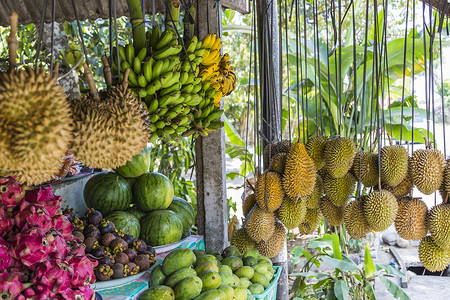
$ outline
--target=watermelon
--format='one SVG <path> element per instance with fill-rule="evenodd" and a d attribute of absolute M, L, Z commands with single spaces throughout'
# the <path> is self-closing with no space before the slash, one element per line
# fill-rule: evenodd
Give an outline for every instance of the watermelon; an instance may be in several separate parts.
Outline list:
<path fill-rule="evenodd" d="M 131 214 L 137 218 L 139 221 L 146 213 L 141 211 L 137 206 L 134 206 L 130 208 L 125 211 L 130 214 Z"/>
<path fill-rule="evenodd" d="M 149 147 L 145 147 L 141 152 L 133 157 L 131 161 L 128 161 L 125 165 L 120 167 L 115 170 L 118 174 L 124 177 L 131 178 L 138 177 L 142 175 L 147 172 L 148 172 L 150 164 L 151 158 L 151 151 Z"/>
<path fill-rule="evenodd" d="M 140 224 L 139 219 L 130 213 L 123 211 L 115 211 L 107 216 L 106 219 L 112 222 L 115 226 L 117 230 L 122 230 L 123 233 L 132 235 L 133 237 L 137 239 L 139 237 L 140 233 Z"/>
<path fill-rule="evenodd" d="M 171 203 L 174 193 L 172 182 L 164 175 L 156 172 L 151 172 L 143 175 L 136 181 L 133 188 L 135 201 L 138 205 L 139 209 L 143 211 L 148 212 L 155 210 L 167 209 Z"/>
<path fill-rule="evenodd" d="M 183 199 L 182 198 L 174 197 L 172 201 L 172 202 L 168 208 L 168 210 L 175 212 L 182 222 L 183 226 L 183 232 L 185 232 L 189 230 L 194 224 L 195 219 L 195 213 L 193 208 L 190 203 Z"/>
<path fill-rule="evenodd" d="M 140 239 L 144 240 L 148 244 L 152 246 L 157 246 L 164 245 L 176 242 L 180 240 L 182 236 L 183 232 L 183 228 L 182 223 L 178 216 L 172 211 L 168 210 L 157 210 L 149 213 L 144 216 L 141 220 L 141 230 Z"/>
<path fill-rule="evenodd" d="M 104 172 L 96 175 L 89 179 L 84 188 L 83 194 L 85 202 L 88 208 L 93 208 L 99 211 L 104 215 L 107 215 L 114 211 L 119 211 L 124 210 L 130 207 L 132 199 L 132 191 L 130 186 L 127 181 L 121 176 L 113 172 Z"/>

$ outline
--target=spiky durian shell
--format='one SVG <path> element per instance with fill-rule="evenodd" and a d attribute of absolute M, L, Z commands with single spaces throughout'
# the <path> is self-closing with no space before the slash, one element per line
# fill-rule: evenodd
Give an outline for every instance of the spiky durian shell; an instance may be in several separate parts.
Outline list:
<path fill-rule="evenodd" d="M 284 225 L 288 230 L 293 229 L 299 225 L 303 220 L 305 216 L 306 212 L 306 202 L 301 199 L 293 199 L 287 196 L 284 199 L 282 204 L 279 209 L 275 211 L 275 215 Z"/>
<path fill-rule="evenodd" d="M 261 209 L 272 212 L 279 208 L 281 205 L 285 194 L 281 184 L 281 179 L 279 174 L 274 172 L 269 171 L 262 174 L 258 179 L 256 184 L 255 193 L 256 201 L 258 205 Z M 265 204 L 267 199 L 267 205 Z"/>
<path fill-rule="evenodd" d="M 238 248 L 241 253 L 245 253 L 247 250 L 256 249 L 256 242 L 251 239 L 246 232 L 244 228 L 241 228 L 234 231 L 230 239 L 230 244 L 235 246 L 238 247 Z"/>
<path fill-rule="evenodd" d="M 268 212 L 262 209 L 257 206 L 255 206 L 254 210 L 248 219 L 246 224 L 245 229 L 249 237 L 253 239 L 255 242 L 259 242 L 263 240 L 267 241 L 273 233 L 275 228 L 275 217 L 273 212 Z"/>
<path fill-rule="evenodd" d="M 256 204 L 255 193 L 249 195 L 243 200 L 242 207 L 244 217 L 246 217 L 251 210 L 254 206 Z"/>
<path fill-rule="evenodd" d="M 344 222 L 344 219 L 345 205 L 339 206 L 334 205 L 332 201 L 326 196 L 323 196 L 320 200 L 319 204 L 320 210 L 322 214 L 328 223 L 332 226 L 338 226 Z"/>
<path fill-rule="evenodd" d="M 427 219 L 428 228 L 432 238 L 439 247 L 443 249 L 450 250 L 450 204 L 440 204 L 431 208 L 428 214 Z"/>
<path fill-rule="evenodd" d="M 338 137 L 336 138 L 329 139 L 324 148 L 325 167 L 328 173 L 334 178 L 339 178 L 345 175 L 349 171 L 353 164 L 353 162 L 356 152 L 356 146 L 354 142 L 351 138 Z"/>
<path fill-rule="evenodd" d="M 289 140 L 285 140 L 281 141 L 275 142 L 267 145 L 264 149 L 263 155 L 265 167 L 269 165 L 269 160 L 275 155 L 279 153 L 288 153 L 291 148 L 292 144 L 293 143 Z"/>
<path fill-rule="evenodd" d="M 339 178 L 334 178 L 327 174 L 323 178 L 323 186 L 324 192 L 333 203 L 335 206 L 340 206 L 348 202 L 349 196 L 353 193 L 355 189 L 356 181 L 354 177 L 350 173 L 346 173 L 343 177 Z"/>
<path fill-rule="evenodd" d="M 444 201 L 446 200 L 448 194 L 450 194 L 450 160 L 449 158 L 446 162 L 446 165 L 444 169 L 444 173 L 442 182 L 440 187 L 439 190 L 441 196 Z"/>
<path fill-rule="evenodd" d="M 131 160 L 133 156 L 139 154 L 146 145 L 149 137 L 149 133 L 147 125 L 148 113 L 144 113 L 142 106 L 131 91 L 127 89 L 122 85 L 117 86 L 119 87 L 111 88 L 107 93 L 101 93 L 101 101 L 96 101 L 90 98 L 77 99 L 71 101 L 71 105 L 75 121 L 75 126 L 74 133 L 75 139 L 71 148 L 75 155 L 87 165 L 94 168 L 116 168 L 126 164 L 126 162 Z"/>
<path fill-rule="evenodd" d="M 431 194 L 439 188 L 443 180 L 444 170 L 446 162 L 443 154 L 439 150 L 433 149 L 420 149 L 413 152 L 411 159 L 411 170 L 414 184 L 415 184 L 419 191 L 427 195 Z"/>
<path fill-rule="evenodd" d="M 308 139 L 308 140 L 305 146 L 308 154 L 312 159 L 316 165 L 316 169 L 319 170 L 324 166 L 324 147 L 327 142 L 328 142 L 329 138 L 326 136 L 315 136 L 313 137 Z"/>
<path fill-rule="evenodd" d="M 370 152 L 365 152 L 361 151 L 355 155 L 352 169 L 352 173 L 358 181 L 361 180 L 361 183 L 366 187 L 370 187 L 375 186 L 378 182 L 379 173 L 378 170 L 378 154 Z"/>
<path fill-rule="evenodd" d="M 406 148 L 400 145 L 394 145 L 392 146 L 386 146 L 381 149 L 380 154 L 380 167 L 381 179 L 384 184 L 388 186 L 394 187 L 401 183 L 405 178 L 407 174 L 408 170 L 408 166 L 409 158 Z"/>
<path fill-rule="evenodd" d="M 270 170 L 275 172 L 281 175 L 284 173 L 286 160 L 287 156 L 287 153 L 278 153 L 271 158 L 269 168 Z"/>
<path fill-rule="evenodd" d="M 282 183 L 283 184 L 283 188 L 287 195 L 292 198 L 304 197 L 309 195 L 313 192 L 316 179 L 316 170 L 314 162 L 307 154 L 305 147 L 302 143 L 295 143 L 289 152 L 286 161 L 286 165 Z"/>
<path fill-rule="evenodd" d="M 257 248 L 260 254 L 260 255 L 265 256 L 269 258 L 272 258 L 279 254 L 283 247 L 286 239 L 286 232 L 284 227 L 282 223 L 280 222 L 276 222 L 275 227 L 275 229 L 273 235 L 266 241 L 262 241 L 257 244 Z"/>
<path fill-rule="evenodd" d="M 322 178 L 318 173 L 316 176 L 316 180 L 313 192 L 309 196 L 305 197 L 307 198 L 306 207 L 309 208 L 317 208 L 319 204 L 320 198 L 322 197 L 323 193 L 323 182 Z"/>
<path fill-rule="evenodd" d="M 408 195 L 412 191 L 413 187 L 412 177 L 411 172 L 411 164 L 409 163 L 408 171 L 406 176 L 404 180 L 394 187 L 388 186 L 382 182 L 382 187 L 393 194 L 397 198 Z"/>
<path fill-rule="evenodd" d="M 443 270 L 448 266 L 450 262 L 450 251 L 442 249 L 435 243 L 431 236 L 427 236 L 422 239 L 419 245 L 418 252 L 420 261 L 427 270 L 434 272 Z"/>
<path fill-rule="evenodd" d="M 73 137 L 71 124 L 72 120 L 71 112 L 61 87 L 56 84 L 56 80 L 43 69 L 35 69 L 27 68 L 23 70 L 15 70 L 11 72 L 0 74 L 0 169 L 12 171 L 8 174 L 16 175 L 19 182 L 28 185 L 39 184 L 51 178 L 54 173 L 58 171 L 60 162 Z"/>
<path fill-rule="evenodd" d="M 320 223 L 322 219 L 322 215 L 319 207 L 315 208 L 307 208 L 305 217 L 304 219 L 298 227 L 301 234 L 303 234 L 308 235 L 313 233 Z"/>
<path fill-rule="evenodd" d="M 428 209 L 426 204 L 422 200 L 417 198 L 411 200 L 409 197 L 405 197 L 398 200 L 398 210 L 397 215 L 395 221 L 395 227 L 398 234 L 403 238 L 407 240 L 419 240 L 426 236 L 428 231 L 427 226 L 427 220 Z"/>
<path fill-rule="evenodd" d="M 365 217 L 363 205 L 365 196 L 361 197 L 363 198 L 356 199 L 347 204 L 345 209 L 344 218 L 346 228 L 350 236 L 355 239 L 359 239 L 363 237 L 372 230 Z"/>
<path fill-rule="evenodd" d="M 385 190 L 377 190 L 371 192 L 364 201 L 364 214 L 372 230 L 377 231 L 383 231 L 387 229 L 394 221 L 396 217 L 398 209 L 398 204 L 396 199 L 394 195 L 389 192 Z"/>

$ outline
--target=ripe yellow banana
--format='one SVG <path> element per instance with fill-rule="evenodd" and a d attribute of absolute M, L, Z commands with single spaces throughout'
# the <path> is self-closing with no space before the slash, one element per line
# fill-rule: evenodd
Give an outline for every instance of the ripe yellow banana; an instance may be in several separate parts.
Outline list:
<path fill-rule="evenodd" d="M 210 48 L 212 49 L 210 50 L 220 50 L 221 46 L 221 38 L 219 37 L 218 39 L 217 37 L 214 43 Z"/>

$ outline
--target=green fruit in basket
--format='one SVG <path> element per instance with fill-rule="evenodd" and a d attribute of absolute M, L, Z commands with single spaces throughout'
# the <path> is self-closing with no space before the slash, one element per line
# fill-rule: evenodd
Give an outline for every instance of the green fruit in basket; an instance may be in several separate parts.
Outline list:
<path fill-rule="evenodd" d="M 220 263 L 217 265 L 221 265 L 221 261 L 224 259 L 220 254 L 218 255 L 214 255 L 216 258 Z"/>
<path fill-rule="evenodd" d="M 273 267 L 273 263 L 272 262 L 269 258 L 264 256 L 260 256 L 258 259 L 258 263 L 266 264 L 268 265 L 268 269 L 272 268 Z"/>
<path fill-rule="evenodd" d="M 248 288 L 248 289 L 251 293 L 252 294 L 260 294 L 264 292 L 264 288 L 261 284 L 257 283 L 255 283 L 251 284 Z"/>
<path fill-rule="evenodd" d="M 169 207 L 172 202 L 174 191 L 172 183 L 165 175 L 155 172 L 150 172 L 152 173 L 147 173 L 141 176 L 135 184 L 134 187 L 134 193 L 135 199 L 140 209 L 148 212 L 153 210 L 166 209 Z"/>
<path fill-rule="evenodd" d="M 212 271 L 219 272 L 219 269 L 214 261 L 204 261 L 196 266 L 195 269 L 198 275 L 202 274 L 203 272 L 211 270 Z"/>
<path fill-rule="evenodd" d="M 163 284 L 166 278 L 166 276 L 162 271 L 162 265 L 158 265 L 154 267 L 150 274 L 149 283 L 148 281 L 149 287 L 155 287 Z"/>
<path fill-rule="evenodd" d="M 208 261 L 212 261 L 216 263 L 217 266 L 219 262 L 218 262 L 217 258 L 213 255 L 209 254 L 205 254 L 207 255 L 204 255 L 200 258 L 198 259 L 194 265 L 194 268 L 203 262 Z"/>
<path fill-rule="evenodd" d="M 157 246 L 170 244 L 178 241 L 181 239 L 183 232 L 182 228 L 182 224 L 178 216 L 174 212 L 167 210 L 157 210 L 146 214 L 141 220 L 141 230 L 140 239 L 144 240 L 148 244 L 152 246 Z M 194 257 L 196 256 L 192 254 Z"/>
<path fill-rule="evenodd" d="M 249 294 L 248 293 L 246 300 L 255 300 L 256 299 L 253 295 Z"/>
<path fill-rule="evenodd" d="M 208 270 L 198 275 L 201 280 L 202 280 L 203 286 L 202 291 L 216 289 L 221 283 L 221 277 L 218 273 L 214 271 Z"/>
<path fill-rule="evenodd" d="M 244 287 L 242 288 L 247 288 L 253 283 L 250 281 L 251 280 L 245 277 L 241 277 L 240 280 L 239 286 Z"/>
<path fill-rule="evenodd" d="M 139 300 L 174 300 L 175 298 L 175 294 L 173 290 L 169 287 L 161 285 L 155 287 L 151 287 L 143 292 L 140 296 Z"/>
<path fill-rule="evenodd" d="M 177 300 L 189 300 L 194 298 L 200 294 L 203 286 L 202 281 L 199 277 L 195 276 L 191 276 L 184 279 L 177 284 L 174 289 L 176 297 Z"/>
<path fill-rule="evenodd" d="M 196 262 L 198 262 L 199 258 L 200 258 L 205 255 L 205 251 L 201 250 L 194 249 L 193 252 L 195 254 L 196 258 Z"/>
<path fill-rule="evenodd" d="M 222 284 L 218 287 L 218 290 L 220 290 L 224 292 L 225 293 L 227 297 L 226 299 L 229 300 L 233 300 L 234 298 L 234 290 L 231 286 Z"/>
<path fill-rule="evenodd" d="M 255 272 L 255 273 L 251 279 L 252 284 L 253 283 L 257 283 L 261 284 L 264 288 L 267 288 L 268 287 L 270 283 L 266 276 L 265 275 L 261 273 Z"/>
<path fill-rule="evenodd" d="M 239 250 L 236 246 L 228 246 L 223 250 L 222 255 L 224 258 L 232 256 L 240 257 L 242 256 Z"/>
<path fill-rule="evenodd" d="M 177 249 L 173 251 L 168 255 L 167 255 L 162 264 L 162 268 L 163 272 L 167 276 L 180 269 L 187 267 L 189 267 L 195 262 L 196 258 L 193 252 L 188 248 L 180 248 L 182 249 Z"/>
<path fill-rule="evenodd" d="M 245 277 L 249 279 L 251 279 L 253 277 L 254 273 L 254 269 L 252 267 L 248 266 L 243 266 L 235 271 L 235 275 L 236 275 L 241 278 L 241 277 Z"/>
<path fill-rule="evenodd" d="M 221 265 L 219 268 L 219 273 L 223 272 L 231 274 L 233 274 L 232 270 L 229 266 L 225 265 Z"/>
<path fill-rule="evenodd" d="M 272 280 L 273 276 L 273 274 L 269 271 L 265 273 L 264 274 L 269 281 L 270 282 Z"/>
<path fill-rule="evenodd" d="M 124 211 L 116 211 L 106 216 L 106 219 L 114 223 L 115 227 L 117 230 L 121 230 L 124 234 L 128 234 L 132 235 L 135 239 L 138 239 L 140 234 L 140 223 L 138 218 L 132 214 L 129 213 Z"/>
<path fill-rule="evenodd" d="M 221 277 L 221 283 L 225 285 L 233 286 L 235 281 L 235 280 L 232 273 L 224 272 L 219 272 L 219 274 Z"/>
<path fill-rule="evenodd" d="M 244 266 L 249 266 L 251 267 L 257 264 L 257 260 L 256 258 L 252 256 L 248 256 L 248 257 L 243 258 L 243 262 Z"/>
<path fill-rule="evenodd" d="M 247 292 L 245 288 L 238 286 L 234 287 L 232 288 L 234 288 L 235 296 L 234 300 L 246 300 L 247 298 Z"/>
<path fill-rule="evenodd" d="M 208 290 L 206 291 L 205 291 L 195 298 L 192 300 L 226 300 L 228 299 L 226 294 L 224 291 L 220 290 Z"/>
<path fill-rule="evenodd" d="M 164 283 L 167 286 L 174 288 L 179 282 L 185 278 L 192 276 L 196 276 L 197 274 L 195 270 L 190 267 L 185 267 L 174 272 L 169 276 L 166 279 Z"/>
<path fill-rule="evenodd" d="M 168 209 L 176 213 L 180 219 L 182 223 L 183 227 L 183 232 L 185 232 L 189 230 L 193 225 L 195 221 L 195 213 L 193 208 L 191 204 L 182 198 L 174 197 Z"/>
<path fill-rule="evenodd" d="M 233 271 L 233 272 L 239 268 L 243 266 L 243 264 L 242 260 L 238 257 L 234 256 L 231 256 L 224 259 L 223 259 L 221 263 L 224 265 L 226 265 L 230 266 Z"/>
<path fill-rule="evenodd" d="M 239 286 L 240 284 L 240 279 L 237 275 L 233 274 L 234 281 L 233 286 Z"/>
<path fill-rule="evenodd" d="M 257 272 L 264 274 L 265 273 L 268 271 L 268 268 L 266 264 L 260 263 L 261 264 L 257 264 L 253 266 L 254 271 Z"/>
<path fill-rule="evenodd" d="M 259 251 L 256 249 L 253 249 L 246 251 L 243 255 L 242 257 L 244 258 L 249 257 L 255 257 L 253 258 L 258 259 L 260 256 Z"/>

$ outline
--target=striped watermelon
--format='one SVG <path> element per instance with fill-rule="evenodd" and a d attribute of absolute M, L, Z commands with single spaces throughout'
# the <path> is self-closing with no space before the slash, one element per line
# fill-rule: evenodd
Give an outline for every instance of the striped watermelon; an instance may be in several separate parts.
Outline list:
<path fill-rule="evenodd" d="M 136 181 L 133 188 L 135 201 L 138 205 L 139 209 L 143 211 L 148 212 L 155 210 L 167 209 L 171 203 L 174 193 L 172 182 L 164 175 L 156 172 L 152 172 L 143 175 Z"/>
<path fill-rule="evenodd" d="M 125 177 L 130 178 L 138 177 L 147 172 L 148 172 L 150 164 L 151 158 L 151 151 L 149 147 L 145 147 L 141 152 L 133 157 L 131 161 L 128 161 L 125 165 L 120 167 L 115 170 L 118 174 Z"/>
<path fill-rule="evenodd" d="M 144 240 L 148 244 L 152 246 L 157 246 L 164 245 L 176 242 L 180 240 L 182 236 L 183 232 L 183 228 L 182 223 L 178 216 L 172 211 L 168 210 L 156 210 L 145 215 L 141 220 L 141 230 L 140 239 Z"/>
<path fill-rule="evenodd" d="M 140 210 L 139 209 L 137 206 L 134 206 L 130 208 L 125 211 L 130 214 L 131 214 L 137 218 L 139 221 L 146 213 Z"/>
<path fill-rule="evenodd" d="M 182 222 L 183 226 L 183 232 L 185 232 L 189 230 L 194 224 L 195 220 L 195 213 L 193 208 L 190 203 L 183 199 L 182 198 L 174 197 L 171 204 L 168 208 L 168 210 L 170 210 L 176 213 Z"/>
<path fill-rule="evenodd" d="M 139 237 L 140 233 L 140 223 L 137 217 L 133 215 L 130 213 L 123 211 L 115 211 L 107 216 L 106 219 L 114 223 L 115 226 L 117 230 L 122 230 L 123 233 L 132 235 L 133 237 L 137 239 Z"/>
<path fill-rule="evenodd" d="M 107 215 L 114 211 L 126 210 L 130 206 L 132 199 L 132 191 L 130 186 L 124 178 L 113 172 L 109 172 L 107 173 L 101 173 L 96 175 L 89 179 L 84 188 L 83 193 L 85 202 L 88 208 L 93 208 L 99 211 L 104 215 Z"/>

